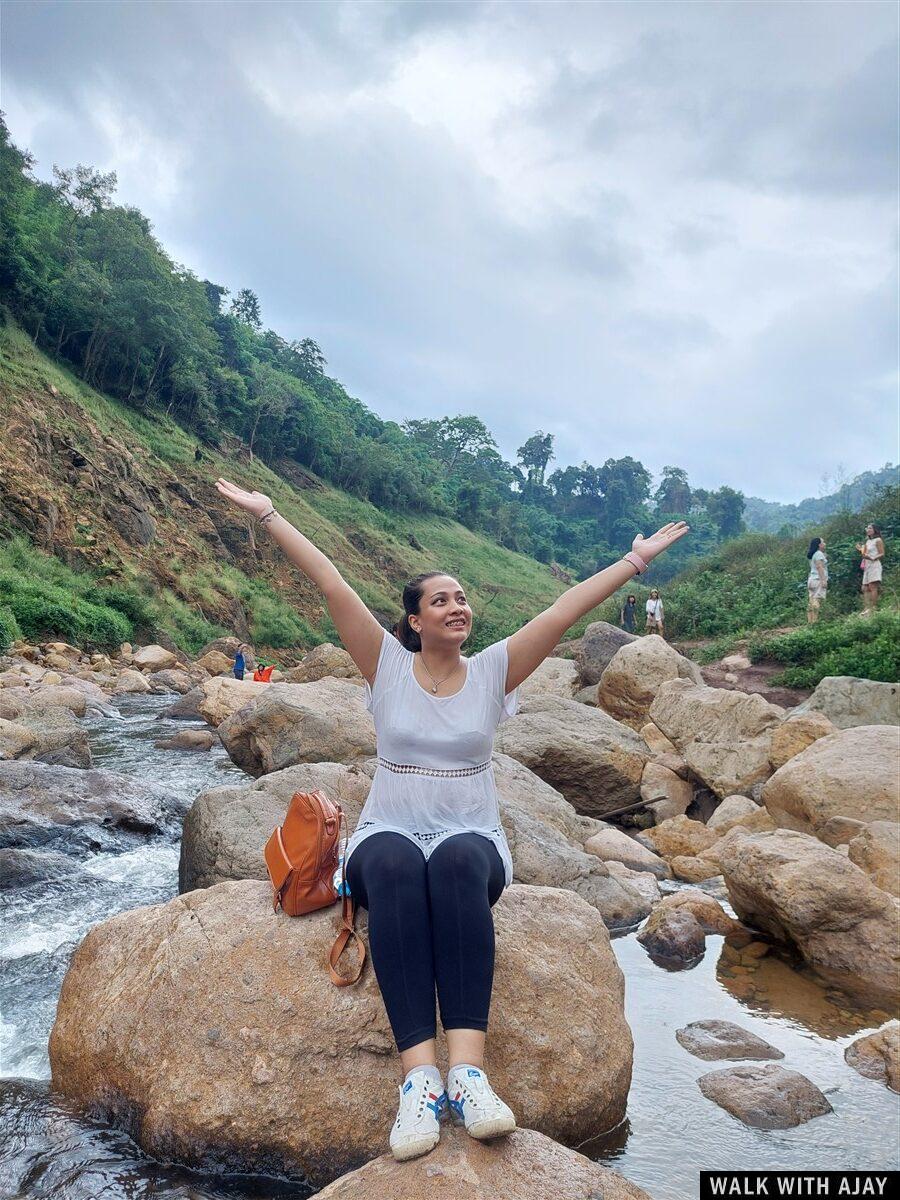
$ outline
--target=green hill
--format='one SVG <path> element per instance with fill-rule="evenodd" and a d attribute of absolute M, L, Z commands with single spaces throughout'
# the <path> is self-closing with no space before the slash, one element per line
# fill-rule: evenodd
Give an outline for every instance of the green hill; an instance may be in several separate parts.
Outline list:
<path fill-rule="evenodd" d="M 84 644 L 110 645 L 137 635 L 167 637 L 189 652 L 223 631 L 234 632 L 290 662 L 318 641 L 337 639 L 320 594 L 247 520 L 220 497 L 212 484 L 220 474 L 270 494 L 281 510 L 331 558 L 369 606 L 385 622 L 399 617 L 402 583 L 420 571 L 439 568 L 457 575 L 467 587 L 477 617 L 470 648 L 477 649 L 515 629 L 565 590 L 550 568 L 444 516 L 382 509 L 339 490 L 296 462 L 278 463 L 281 472 L 249 456 L 243 441 L 227 437 L 196 460 L 197 438 L 163 414 L 146 415 L 97 391 L 41 353 L 17 326 L 9 322 L 0 332 L 0 413 L 5 433 L 0 445 L 0 635 L 66 639 Z"/>

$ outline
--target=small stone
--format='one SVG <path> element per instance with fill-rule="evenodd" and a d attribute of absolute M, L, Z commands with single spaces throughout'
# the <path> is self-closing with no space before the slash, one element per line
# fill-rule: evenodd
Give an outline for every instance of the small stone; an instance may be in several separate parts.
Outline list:
<path fill-rule="evenodd" d="M 708 1060 L 721 1059 L 780 1059 L 784 1057 L 783 1053 L 755 1034 L 731 1022 L 715 1019 L 695 1021 L 676 1031 L 676 1038 L 681 1046 L 697 1057 Z"/>
<path fill-rule="evenodd" d="M 799 1073 L 771 1063 L 764 1065 L 743 1065 L 711 1072 L 697 1079 L 703 1094 L 750 1127 L 764 1129 L 781 1129 L 792 1128 L 834 1110 L 820 1089 Z"/>

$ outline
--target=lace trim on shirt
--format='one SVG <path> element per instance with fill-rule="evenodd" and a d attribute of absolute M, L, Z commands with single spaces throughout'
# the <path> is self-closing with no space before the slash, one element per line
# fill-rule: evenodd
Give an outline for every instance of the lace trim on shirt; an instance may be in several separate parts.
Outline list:
<path fill-rule="evenodd" d="M 425 842 L 431 842 L 438 838 L 450 833 L 456 833 L 462 831 L 445 829 L 433 832 L 406 831 L 418 840 Z M 358 825 L 355 832 L 359 832 L 365 828 L 380 825 L 381 822 L 373 820 L 368 820 Z M 501 836 L 504 832 L 502 826 L 498 826 L 490 830 L 489 834 Z"/>
<path fill-rule="evenodd" d="M 432 768 L 411 764 L 396 764 L 378 756 L 377 763 L 387 769 L 396 773 L 413 773 L 434 776 L 452 778 L 467 777 L 485 771 L 492 765 L 490 760 L 478 766 L 453 769 L 442 769 Z"/>

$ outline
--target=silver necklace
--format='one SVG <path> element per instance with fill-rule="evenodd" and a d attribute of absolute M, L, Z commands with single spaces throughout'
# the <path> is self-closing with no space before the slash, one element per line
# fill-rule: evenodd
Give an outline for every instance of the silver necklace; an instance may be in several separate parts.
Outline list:
<path fill-rule="evenodd" d="M 442 679 L 436 681 L 424 662 L 424 659 L 420 650 L 420 661 L 424 669 L 434 683 L 430 690 L 431 690 L 432 694 L 436 694 L 439 686 L 444 682 L 451 677 L 454 672 L 458 669 L 459 663 L 457 664 L 449 674 Z"/>

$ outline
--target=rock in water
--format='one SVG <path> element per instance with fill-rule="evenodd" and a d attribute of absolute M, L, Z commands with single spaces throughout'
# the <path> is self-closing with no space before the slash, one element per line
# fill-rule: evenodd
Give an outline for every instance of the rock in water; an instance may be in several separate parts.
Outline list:
<path fill-rule="evenodd" d="M 398 1162 L 387 1153 L 329 1185 L 317 1195 L 323 1200 L 395 1200 L 397 1196 L 426 1197 L 430 1200 L 605 1200 L 651 1200 L 647 1193 L 618 1174 L 530 1129 L 519 1128 L 510 1135 L 485 1143 L 472 1138 L 457 1126 L 449 1125 L 443 1130 L 440 1143 L 430 1154 L 408 1162 Z"/>
<path fill-rule="evenodd" d="M 147 1154 L 207 1169 L 304 1175 L 317 1188 L 383 1152 L 396 1113 L 397 1056 L 371 962 L 354 988 L 336 988 L 329 981 L 326 958 L 337 927 L 338 909 L 324 909 L 295 920 L 273 913 L 268 884 L 244 880 L 193 891 L 162 905 L 139 907 L 94 926 L 74 953 L 63 984 L 49 1046 L 53 1086 L 104 1119 L 129 1129 Z M 499 1094 L 511 1096 L 519 1123 L 572 1146 L 615 1126 L 625 1115 L 632 1065 L 632 1037 L 624 1016 L 624 980 L 599 913 L 568 891 L 512 885 L 495 905 L 496 967 L 486 1068 Z"/>
<path fill-rule="evenodd" d="M 893 1091 L 900 1092 L 900 1022 L 895 1020 L 889 1022 L 873 1033 L 856 1040 L 846 1048 L 844 1057 L 848 1064 L 864 1076 L 882 1082 Z"/>
<path fill-rule="evenodd" d="M 877 886 L 847 858 L 811 836 L 788 830 L 734 836 L 741 831 L 732 830 L 716 847 L 732 906 L 745 923 L 796 945 L 807 962 L 825 978 L 870 1004 L 895 1004 L 900 997 L 900 931 L 897 900 Z"/>
<path fill-rule="evenodd" d="M 739 1066 L 712 1072 L 700 1077 L 698 1083 L 703 1094 L 749 1126 L 761 1129 L 789 1129 L 834 1110 L 820 1089 L 804 1076 L 776 1064 Z"/>
<path fill-rule="evenodd" d="M 0 847 L 38 847 L 78 839 L 79 830 L 102 827 L 147 834 L 161 831 L 172 824 L 175 811 L 171 797 L 166 790 L 108 771 L 96 769 L 87 770 L 29 762 L 0 762 Z"/>
<path fill-rule="evenodd" d="M 676 1038 L 680 1045 L 693 1055 L 705 1060 L 726 1059 L 783 1059 L 784 1054 L 760 1037 L 729 1021 L 710 1019 L 696 1021 L 676 1031 Z"/>

